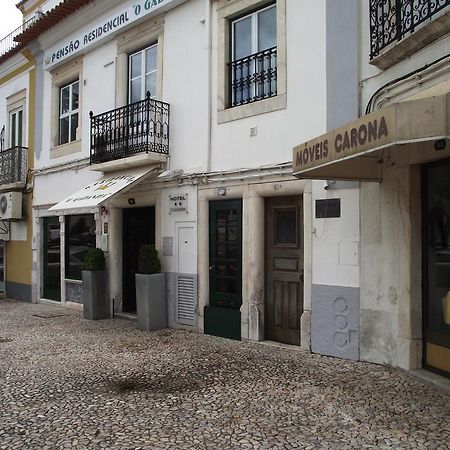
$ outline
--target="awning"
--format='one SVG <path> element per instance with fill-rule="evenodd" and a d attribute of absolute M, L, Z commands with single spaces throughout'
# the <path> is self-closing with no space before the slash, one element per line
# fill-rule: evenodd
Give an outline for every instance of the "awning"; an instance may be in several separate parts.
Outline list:
<path fill-rule="evenodd" d="M 449 138 L 450 134 L 450 94 L 447 95 L 397 103 L 365 116 L 346 125 L 295 147 L 293 151 L 293 173 L 297 178 L 381 181 L 384 168 L 412 164 L 418 164 L 444 158 L 450 156 Z"/>
<path fill-rule="evenodd" d="M 51 211 L 60 211 L 94 207 L 98 206 L 115 195 L 124 191 L 130 189 L 152 173 L 156 174 L 156 168 L 143 167 L 132 170 L 128 170 L 113 172 L 86 186 L 58 203 L 49 209 Z"/>

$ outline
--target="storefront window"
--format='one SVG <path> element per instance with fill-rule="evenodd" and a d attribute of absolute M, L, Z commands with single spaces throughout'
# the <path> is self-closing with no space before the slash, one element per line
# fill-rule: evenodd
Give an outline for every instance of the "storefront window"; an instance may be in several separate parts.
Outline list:
<path fill-rule="evenodd" d="M 90 214 L 82 215 L 67 216 L 65 230 L 66 237 L 65 242 L 66 278 L 71 279 L 81 280 L 81 271 L 83 270 L 87 251 L 91 248 L 95 248 L 96 244 L 95 225 L 94 215 Z"/>

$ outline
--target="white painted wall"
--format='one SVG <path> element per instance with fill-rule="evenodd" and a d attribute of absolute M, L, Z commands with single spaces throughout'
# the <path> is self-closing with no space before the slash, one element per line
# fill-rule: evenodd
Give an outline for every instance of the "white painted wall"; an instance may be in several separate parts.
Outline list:
<path fill-rule="evenodd" d="M 313 284 L 354 287 L 359 287 L 359 271 L 360 267 L 359 246 L 360 237 L 359 218 L 359 189 L 355 188 L 345 189 L 333 189 L 324 190 L 324 181 L 314 181 L 312 185 L 313 205 L 313 255 L 312 276 Z M 316 218 L 314 200 L 341 198 L 341 218 Z"/>
<path fill-rule="evenodd" d="M 217 72 L 216 68 L 217 54 L 217 20 L 213 18 L 212 45 L 213 50 L 212 55 L 213 67 L 212 82 L 213 140 L 211 161 L 213 170 L 224 170 L 228 169 L 254 167 L 267 164 L 292 161 L 292 150 L 294 146 L 326 131 L 326 95 L 325 10 L 326 4 L 325 0 L 313 1 L 286 0 L 287 64 L 287 109 L 251 117 L 217 125 Z M 250 130 L 253 126 L 257 128 L 257 136 L 250 138 Z"/>
<path fill-rule="evenodd" d="M 197 223 L 197 188 L 190 186 L 181 186 L 183 187 L 165 188 L 161 190 L 161 240 L 160 245 L 161 251 L 160 253 L 163 271 L 168 272 L 178 272 L 177 244 L 176 225 L 182 223 Z M 182 194 L 188 194 L 188 212 L 177 212 L 169 213 L 169 195 L 179 195 Z M 162 256 L 162 237 L 173 237 L 173 256 Z M 197 257 L 196 252 L 192 257 L 192 269 L 191 273 L 197 273 Z M 196 226 L 195 231 L 196 234 Z"/>

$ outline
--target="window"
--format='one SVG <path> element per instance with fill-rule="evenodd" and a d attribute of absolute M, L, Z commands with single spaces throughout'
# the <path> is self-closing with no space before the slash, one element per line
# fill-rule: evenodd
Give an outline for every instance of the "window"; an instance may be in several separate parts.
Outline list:
<path fill-rule="evenodd" d="M 157 43 L 138 52 L 134 53 L 129 56 L 129 84 L 128 88 L 129 94 L 129 103 L 134 103 L 139 101 L 145 99 L 147 92 L 150 92 L 152 98 L 157 94 Z"/>
<path fill-rule="evenodd" d="M 20 147 L 22 146 L 23 138 L 22 140 L 23 132 L 23 109 L 18 109 L 18 110 L 10 112 L 9 119 L 9 147 L 12 148 L 17 146 Z"/>
<path fill-rule="evenodd" d="M 86 254 L 89 249 L 96 247 L 95 220 L 93 214 L 66 216 L 65 229 L 65 236 L 66 234 L 65 244 L 66 278 L 72 279 L 81 280 L 81 272 L 84 266 Z"/>
<path fill-rule="evenodd" d="M 76 137 L 79 119 L 79 81 L 77 80 L 67 85 L 63 86 L 60 90 L 59 119 L 59 137 L 58 141 L 59 145 L 69 143 L 75 141 Z"/>
<path fill-rule="evenodd" d="M 277 95 L 277 40 L 276 17 L 276 5 L 271 6 L 261 9 L 231 22 L 231 55 L 232 61 L 230 65 L 231 93 L 231 106 L 237 106 Z"/>

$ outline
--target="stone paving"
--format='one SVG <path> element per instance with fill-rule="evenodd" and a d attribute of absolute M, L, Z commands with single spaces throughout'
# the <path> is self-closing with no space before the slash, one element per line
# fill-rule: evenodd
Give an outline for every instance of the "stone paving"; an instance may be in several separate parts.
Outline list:
<path fill-rule="evenodd" d="M 287 349 L 225 340 L 185 331 L 166 330 L 150 333 L 136 330 L 133 322 L 118 320 L 91 322 L 84 320 L 77 312 L 55 307 L 0 300 L 0 449 L 225 449 L 450 449 L 450 395 L 414 380 L 404 372 L 376 365 L 350 362 Z"/>

